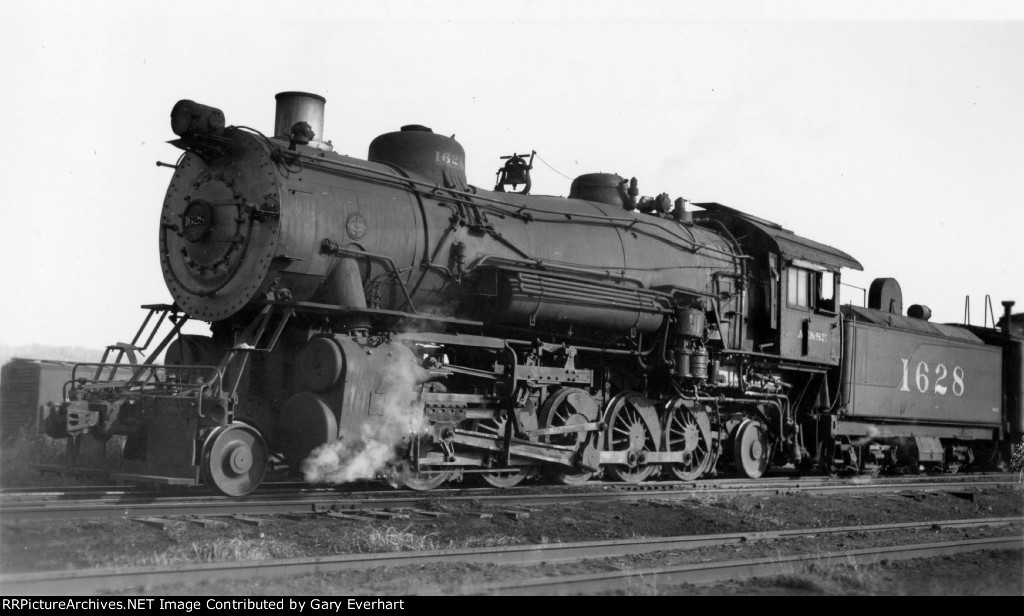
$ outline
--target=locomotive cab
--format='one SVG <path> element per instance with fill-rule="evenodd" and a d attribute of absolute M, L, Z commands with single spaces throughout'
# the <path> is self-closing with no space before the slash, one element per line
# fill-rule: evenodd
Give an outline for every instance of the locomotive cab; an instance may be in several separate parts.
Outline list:
<path fill-rule="evenodd" d="M 837 365 L 840 357 L 840 316 L 837 307 L 838 299 L 839 271 L 823 265 L 799 259 L 783 260 L 782 272 L 777 283 L 772 278 L 772 284 L 778 284 L 784 289 L 777 294 L 779 298 L 780 326 L 775 330 L 779 354 L 784 357 Z"/>
<path fill-rule="evenodd" d="M 743 339 L 743 351 L 780 357 L 811 365 L 838 365 L 841 354 L 839 299 L 840 271 L 844 267 L 862 271 L 860 263 L 847 254 L 829 246 L 799 236 L 777 224 L 716 203 L 696 203 L 706 211 L 695 214 L 694 222 L 710 228 L 726 231 L 749 257 L 746 275 L 752 286 L 748 291 L 749 305 Z"/>

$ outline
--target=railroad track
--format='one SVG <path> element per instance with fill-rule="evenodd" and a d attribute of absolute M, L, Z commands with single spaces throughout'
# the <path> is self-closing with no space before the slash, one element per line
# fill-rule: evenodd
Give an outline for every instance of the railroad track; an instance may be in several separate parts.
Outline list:
<path fill-rule="evenodd" d="M 560 487 L 502 490 L 480 488 L 435 490 L 428 492 L 389 490 L 338 493 L 321 489 L 264 493 L 240 499 L 201 494 L 193 496 L 140 495 L 129 492 L 90 496 L 79 494 L 31 494 L 5 493 L 0 496 L 0 521 L 7 523 L 38 520 L 164 516 L 219 516 L 341 512 L 390 508 L 414 508 L 434 499 L 456 504 L 472 501 L 491 506 L 537 506 L 575 502 L 603 502 L 641 500 L 675 500 L 701 495 L 750 494 L 784 494 L 799 493 L 824 495 L 911 491 L 956 491 L 1001 488 L 1017 485 L 1012 475 L 961 476 L 878 478 L 858 477 L 843 479 L 820 477 L 783 478 L 753 481 L 746 479 L 715 479 L 673 484 L 639 484 L 605 483 L 567 491 Z"/>
<path fill-rule="evenodd" d="M 892 531 L 1021 526 L 1021 518 L 974 519 L 723 534 L 509 546 L 498 547 L 350 555 L 219 563 L 193 563 L 164 567 L 111 568 L 0 575 L 0 591 L 6 595 L 59 595 L 116 592 L 142 588 L 155 593 L 159 587 L 229 580 L 275 579 L 314 573 L 332 573 L 381 567 L 396 567 L 462 563 L 513 566 L 581 561 L 763 541 L 773 541 L 857 532 L 876 534 Z M 783 556 L 735 561 L 719 561 L 627 571 L 515 580 L 458 588 L 460 594 L 568 594 L 627 589 L 642 579 L 645 585 L 700 583 L 773 575 L 812 563 L 839 562 L 846 564 L 872 564 L 883 559 L 893 560 L 928 557 L 980 550 L 1024 549 L 1024 536 L 1015 535 L 960 541 L 862 549 L 811 555 Z M 440 593 L 443 589 L 423 588 L 422 594 Z"/>
<path fill-rule="evenodd" d="M 832 477 L 783 471 L 774 471 L 757 480 L 736 476 L 723 475 L 713 478 L 691 481 L 652 481 L 636 484 L 602 481 L 592 481 L 576 489 L 613 489 L 635 491 L 654 491 L 684 489 L 710 489 L 733 486 L 775 486 L 797 483 L 805 485 L 840 485 L 864 483 L 890 484 L 927 482 L 934 483 L 976 481 L 982 482 L 1020 480 L 1011 473 L 990 472 L 966 474 Z M 134 485 L 95 485 L 91 486 L 45 486 L 10 488 L 0 488 L 0 503 L 24 500 L 66 500 L 70 498 L 84 499 L 109 497 L 158 498 L 172 498 L 176 496 L 215 496 L 214 492 L 203 486 L 168 489 L 157 489 Z M 379 480 L 361 480 L 338 486 L 331 486 L 292 481 L 264 482 L 251 496 L 256 497 L 270 494 L 293 493 L 318 493 L 341 494 L 363 493 L 402 494 L 420 494 L 428 497 L 453 495 L 513 492 L 535 489 L 563 489 L 562 485 L 538 483 L 504 490 L 486 487 L 447 487 L 424 492 L 387 488 Z"/>
<path fill-rule="evenodd" d="M 831 567 L 835 565 L 866 566 L 882 562 L 945 556 L 981 550 L 1018 550 L 1024 548 L 1024 535 L 1015 537 L 993 538 L 840 551 L 813 555 L 777 556 L 765 558 L 651 568 L 621 572 L 608 572 L 532 579 L 505 583 L 480 585 L 460 588 L 460 594 L 481 595 L 561 595 L 603 593 L 620 590 L 629 591 L 638 588 L 661 588 L 687 584 L 703 584 L 772 576 L 800 571 L 811 565 Z"/>

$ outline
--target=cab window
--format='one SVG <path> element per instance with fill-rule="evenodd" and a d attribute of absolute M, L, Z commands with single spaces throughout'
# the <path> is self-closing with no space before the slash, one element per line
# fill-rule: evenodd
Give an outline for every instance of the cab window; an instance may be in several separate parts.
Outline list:
<path fill-rule="evenodd" d="M 836 311 L 835 292 L 835 276 L 833 272 L 825 271 L 817 274 L 817 298 L 816 307 L 820 310 Z"/>
<path fill-rule="evenodd" d="M 787 271 L 787 303 L 791 306 L 808 308 L 811 306 L 810 299 L 810 280 L 812 271 L 797 267 L 790 267 Z"/>
<path fill-rule="evenodd" d="M 815 308 L 820 310 L 835 311 L 835 273 L 828 271 L 816 271 L 792 265 L 787 270 L 787 302 L 789 306 L 801 308 Z"/>

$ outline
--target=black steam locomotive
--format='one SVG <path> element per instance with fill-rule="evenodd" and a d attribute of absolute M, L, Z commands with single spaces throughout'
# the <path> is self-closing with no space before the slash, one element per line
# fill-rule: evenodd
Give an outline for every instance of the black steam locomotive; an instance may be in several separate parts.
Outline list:
<path fill-rule="evenodd" d="M 999 329 L 932 324 L 923 305 L 903 311 L 898 283 L 876 279 L 866 308 L 840 304 L 840 269 L 862 269 L 853 257 L 764 220 L 719 204 L 640 196 L 636 181 L 600 172 L 574 179 L 568 198 L 529 195 L 533 154 L 507 156 L 493 190 L 478 189 L 465 180 L 465 152 L 456 141 L 414 124 L 373 140 L 366 161 L 336 154 L 320 137 L 325 100 L 313 94 L 279 93 L 274 137 L 240 126 L 226 126 L 222 111 L 186 100 L 175 104 L 170 119 L 181 151 L 161 211 L 159 237 L 161 267 L 174 304 L 153 306 L 133 342 L 111 346 L 100 363 L 77 366 L 60 402 L 47 408 L 47 432 L 82 449 L 124 435 L 121 479 L 183 485 L 202 483 L 234 497 L 254 490 L 269 467 L 287 467 L 311 480 L 335 482 L 384 475 L 419 490 L 471 476 L 503 488 L 540 473 L 572 485 L 599 476 L 633 483 L 653 478 L 691 480 L 727 467 L 756 479 L 774 464 L 871 473 L 901 467 L 951 470 L 1005 460 L 1024 431 L 1021 320 L 1008 303 Z M 190 318 L 211 323 L 208 337 L 180 333 Z"/>

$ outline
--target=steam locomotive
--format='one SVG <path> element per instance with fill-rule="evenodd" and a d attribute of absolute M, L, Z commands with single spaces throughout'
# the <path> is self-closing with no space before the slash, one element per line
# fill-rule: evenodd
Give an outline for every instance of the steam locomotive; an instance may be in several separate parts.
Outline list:
<path fill-rule="evenodd" d="M 606 173 L 585 174 L 573 180 L 568 198 L 530 195 L 533 154 L 506 156 L 493 191 L 469 185 L 463 149 L 455 140 L 414 124 L 373 139 L 366 160 L 340 155 L 321 137 L 325 99 L 312 93 L 278 93 L 274 137 L 242 126 L 227 126 L 222 111 L 183 99 L 172 108 L 171 125 L 181 151 L 159 217 L 159 261 L 173 304 L 152 306 L 133 341 L 110 346 L 100 363 L 77 365 L 61 400 L 46 407 L 45 430 L 81 453 L 122 435 L 121 480 L 182 485 L 205 484 L 225 495 L 242 496 L 257 488 L 269 468 L 287 468 L 315 482 L 383 476 L 418 490 L 473 476 L 501 488 L 540 474 L 570 485 L 601 477 L 632 483 L 653 479 L 692 480 L 727 468 L 756 479 L 772 466 L 872 473 L 903 468 L 949 471 L 1005 461 L 1024 432 L 1024 331 L 1010 301 L 998 328 L 931 324 L 926 307 L 914 305 L 903 315 L 901 288 L 893 278 L 874 281 L 865 308 L 840 303 L 841 269 L 863 269 L 852 256 L 722 204 L 640 196 L 637 181 Z M 209 336 L 181 332 L 189 319 L 210 323 Z"/>

